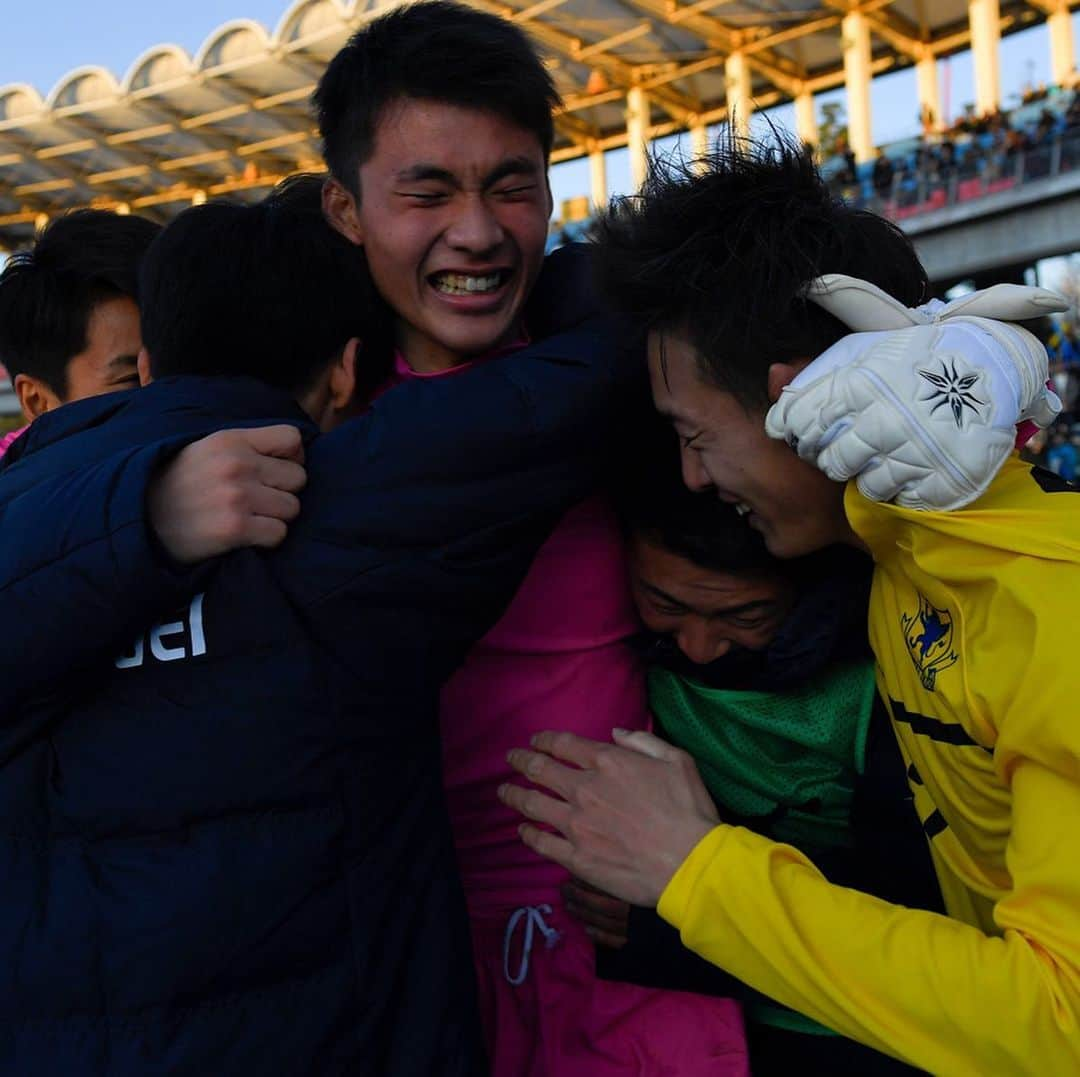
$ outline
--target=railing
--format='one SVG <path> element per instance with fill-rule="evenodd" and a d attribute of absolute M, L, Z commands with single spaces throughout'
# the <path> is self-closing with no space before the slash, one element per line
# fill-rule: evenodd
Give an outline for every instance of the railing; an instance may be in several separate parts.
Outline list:
<path fill-rule="evenodd" d="M 916 172 L 894 175 L 889 196 L 866 193 L 862 185 L 832 183 L 833 190 L 850 203 L 901 221 L 950 206 L 965 203 L 1041 180 L 1049 179 L 1080 168 L 1080 130 L 1074 129 L 1023 151 L 994 149 L 987 156 L 970 152 L 955 164 L 944 166 L 938 164 Z"/>

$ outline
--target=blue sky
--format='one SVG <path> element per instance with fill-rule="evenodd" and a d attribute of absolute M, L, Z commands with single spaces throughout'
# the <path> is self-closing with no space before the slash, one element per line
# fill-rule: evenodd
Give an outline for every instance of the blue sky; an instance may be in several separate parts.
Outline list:
<path fill-rule="evenodd" d="M 46 94 L 65 73 L 81 65 L 99 64 L 122 76 L 146 48 L 165 41 L 179 44 L 193 54 L 215 27 L 230 19 L 252 18 L 272 30 L 288 7 L 288 0 L 103 0 L 52 0 L 43 5 L 21 4 L 0 0 L 7 11 L 0 15 L 0 85 L 26 81 Z M 875 142 L 891 141 L 917 132 L 917 103 L 913 68 L 876 79 L 871 90 Z M 1006 38 L 1002 44 L 1002 87 L 1006 105 L 1025 83 L 1049 79 L 1049 46 L 1045 25 Z M 946 107 L 956 116 L 974 95 L 970 54 L 961 54 L 945 62 L 949 91 Z M 587 163 L 570 162 L 553 170 L 555 201 L 589 191 Z M 629 189 L 629 169 L 625 151 L 608 154 L 608 181 L 613 194 Z M 793 125 L 793 110 L 788 106 L 775 110 L 775 117 L 781 124 Z M 818 98 L 819 105 L 830 98 L 844 98 L 842 89 Z M 1080 49 L 1080 13 L 1074 15 L 1074 28 Z"/>

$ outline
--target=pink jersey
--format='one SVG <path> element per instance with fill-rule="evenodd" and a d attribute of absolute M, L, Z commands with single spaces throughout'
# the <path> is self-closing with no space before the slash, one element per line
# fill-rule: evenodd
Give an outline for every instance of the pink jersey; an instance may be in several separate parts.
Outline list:
<path fill-rule="evenodd" d="M 641 729 L 649 726 L 643 666 L 626 641 L 639 627 L 629 592 L 621 531 L 611 505 L 597 496 L 570 509 L 540 549 L 521 587 L 502 617 L 443 689 L 441 713 L 445 789 L 472 927 L 481 1012 L 486 1030 L 493 1077 L 705 1077 L 741 1077 L 748 1071 L 739 1007 L 730 1001 L 597 980 L 592 945 L 580 924 L 567 915 L 559 891 L 568 873 L 531 852 L 517 837 L 520 817 L 499 803 L 495 790 L 514 775 L 505 761 L 510 748 L 526 746 L 532 734 L 545 729 L 565 730 L 607 741 L 613 728 Z M 410 378 L 454 375 L 462 366 L 441 374 L 417 374 L 398 355 L 388 388 Z"/>
<path fill-rule="evenodd" d="M 0 437 L 0 459 L 4 456 L 14 441 L 28 429 L 28 426 L 23 426 Z"/>
<path fill-rule="evenodd" d="M 466 894 L 474 915 L 509 913 L 523 903 L 554 902 L 567 873 L 524 847 L 517 834 L 520 817 L 497 801 L 496 789 L 513 775 L 504 758 L 511 748 L 527 746 L 531 734 L 547 729 L 567 730 L 591 738 L 609 741 L 612 728 L 641 729 L 649 726 L 643 667 L 626 641 L 639 627 L 629 591 L 620 529 L 613 510 L 603 498 L 595 497 L 570 510 L 540 549 L 520 589 L 501 618 L 444 688 L 441 708 L 445 786 Z M 386 389 L 412 378 L 452 376 L 470 364 L 433 374 L 415 373 L 399 354 Z"/>

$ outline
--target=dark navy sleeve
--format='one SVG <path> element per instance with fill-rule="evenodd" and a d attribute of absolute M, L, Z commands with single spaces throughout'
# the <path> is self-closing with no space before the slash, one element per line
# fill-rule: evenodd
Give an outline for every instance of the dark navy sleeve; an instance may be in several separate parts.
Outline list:
<path fill-rule="evenodd" d="M 79 672 L 113 656 L 129 635 L 194 592 L 207 569 L 184 570 L 173 564 L 153 537 L 145 515 L 145 491 L 158 466 L 180 448 L 178 444 L 163 442 L 112 456 L 103 462 L 26 487 L 0 503 L 0 604 L 3 632 L 0 642 L 0 722 L 31 694 L 38 694 L 50 684 L 71 686 Z"/>
<path fill-rule="evenodd" d="M 453 656 L 484 632 L 511 597 L 536 550 L 567 507 L 596 490 L 605 469 L 611 432 L 628 390 L 640 380 L 644 368 L 612 323 L 598 318 L 571 332 L 455 375 L 406 383 L 383 396 L 367 415 L 316 441 L 308 454 L 309 482 L 300 519 L 292 528 L 277 565 L 297 601 L 309 608 L 317 607 L 341 629 L 336 637 L 347 641 L 379 602 L 414 611 L 418 627 L 443 654 Z"/>

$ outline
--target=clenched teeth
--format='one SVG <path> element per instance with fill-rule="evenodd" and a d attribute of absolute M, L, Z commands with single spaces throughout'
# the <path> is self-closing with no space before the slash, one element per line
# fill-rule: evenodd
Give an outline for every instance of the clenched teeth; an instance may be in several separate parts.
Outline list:
<path fill-rule="evenodd" d="M 740 516 L 744 516 L 750 513 L 751 509 L 750 506 L 743 502 L 739 502 L 734 506 L 736 513 Z"/>
<path fill-rule="evenodd" d="M 500 272 L 496 272 L 485 276 L 477 276 L 453 273 L 443 273 L 435 275 L 432 279 L 434 287 L 443 294 L 454 295 L 482 294 L 494 291 L 500 286 L 504 275 Z"/>

